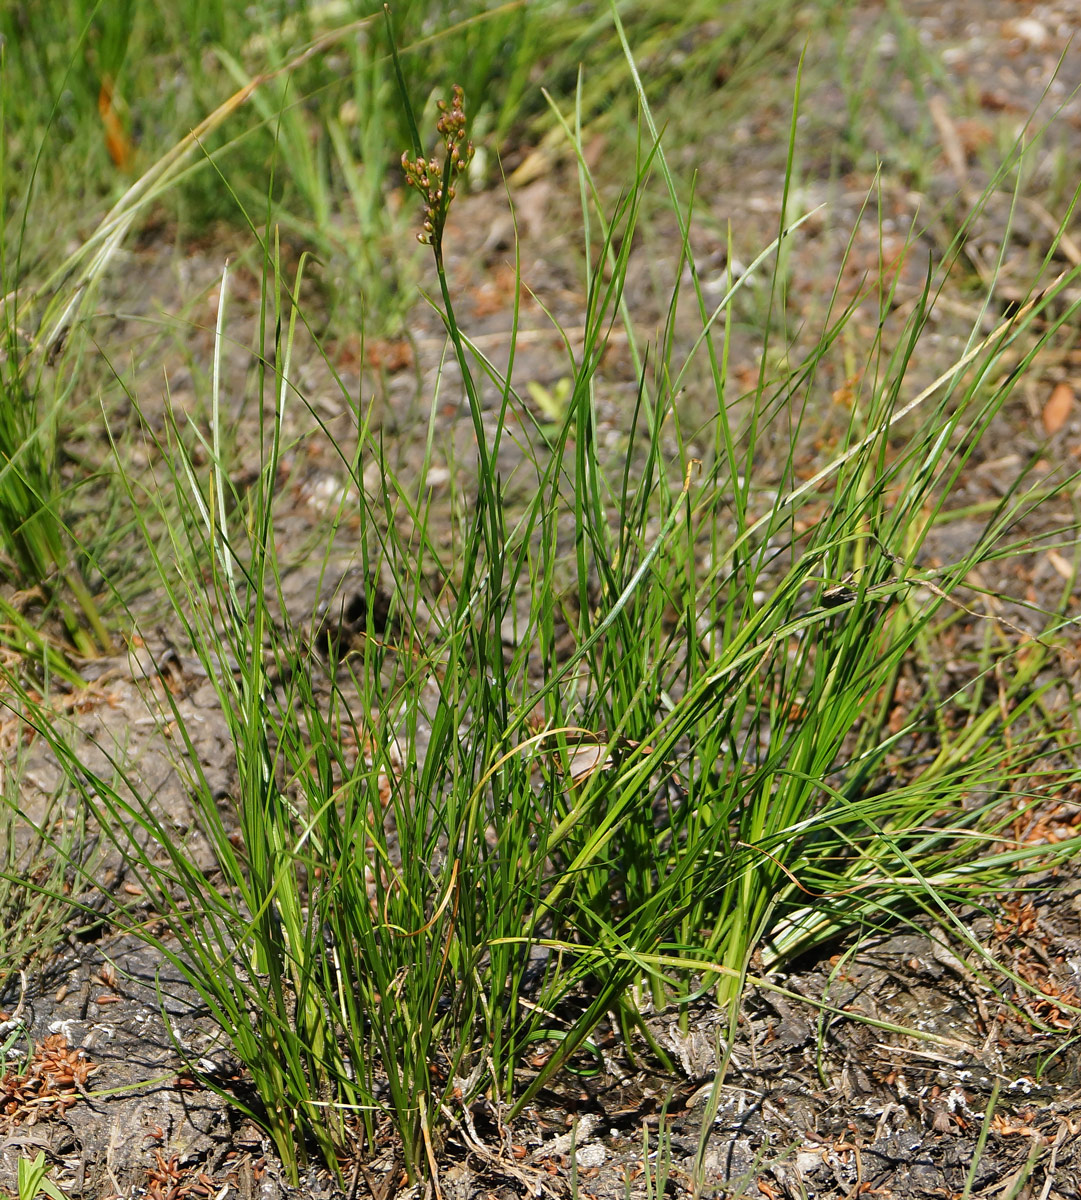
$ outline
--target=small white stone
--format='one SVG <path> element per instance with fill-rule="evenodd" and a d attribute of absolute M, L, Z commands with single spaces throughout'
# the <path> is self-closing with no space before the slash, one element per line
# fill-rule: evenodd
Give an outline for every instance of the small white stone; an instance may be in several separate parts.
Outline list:
<path fill-rule="evenodd" d="M 606 1153 L 604 1147 L 599 1143 L 592 1144 L 578 1148 L 575 1154 L 576 1165 L 581 1168 L 599 1167 L 605 1161 Z"/>
<path fill-rule="evenodd" d="M 1007 22 L 1006 29 L 1009 34 L 1023 41 L 1033 48 L 1038 48 L 1044 45 L 1048 37 L 1047 29 L 1041 22 L 1031 17 L 1020 17 Z"/>

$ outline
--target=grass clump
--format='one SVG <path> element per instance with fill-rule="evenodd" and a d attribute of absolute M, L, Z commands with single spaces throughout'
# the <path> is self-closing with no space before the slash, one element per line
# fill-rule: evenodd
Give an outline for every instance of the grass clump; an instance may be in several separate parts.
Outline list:
<path fill-rule="evenodd" d="M 60 615 L 60 630 L 77 653 L 91 657 L 110 648 L 112 643 L 80 568 L 77 551 L 64 516 L 69 500 L 62 485 L 57 440 L 58 415 L 71 401 L 78 376 L 79 349 L 59 349 L 57 364 L 46 362 L 19 327 L 18 266 L 13 267 L 0 246 L 0 530 L 0 573 L 22 596 L 7 595 L 0 600 L 5 626 L 4 639 L 15 652 L 27 652 L 71 678 L 62 651 L 25 609 L 32 600 Z M 4 230 L 4 212 L 0 206 L 0 237 Z M 0 136 L 0 177 L 3 173 L 2 140 Z"/>
<path fill-rule="evenodd" d="M 286 282 L 272 234 L 264 233 L 262 291 L 251 364 L 261 405 L 255 468 L 242 475 L 225 450 L 222 364 L 231 300 L 222 275 L 207 427 L 185 427 L 173 413 L 152 441 L 159 478 L 123 480 L 175 620 L 213 686 L 235 755 L 235 790 L 222 797 L 206 777 L 171 692 L 148 686 L 148 697 L 186 755 L 198 826 L 214 854 L 204 871 L 120 762 L 111 778 L 89 771 L 42 708 L 37 717 L 70 779 L 168 923 L 168 934 L 139 930 L 187 975 L 252 1078 L 246 1110 L 266 1128 L 294 1183 L 313 1157 L 339 1173 L 349 1158 L 379 1145 L 389 1117 L 407 1175 L 435 1174 L 449 1130 L 471 1143 L 475 1105 L 510 1123 L 561 1071 L 594 1069 L 597 1028 L 614 1012 L 631 1051 L 663 1055 L 646 1018 L 666 1006 L 685 1022 L 693 1002 L 711 994 L 734 1023 L 745 978 L 841 935 L 921 912 L 961 931 L 959 911 L 1031 864 L 1063 861 L 1077 846 L 1031 847 L 1010 834 L 1018 811 L 1037 807 L 1077 736 L 1050 701 L 1068 593 L 1019 640 L 1017 624 L 983 612 L 970 584 L 981 567 L 1027 551 L 1019 532 L 1062 487 L 1026 463 L 959 554 L 929 553 L 962 477 L 1022 373 L 1076 311 L 1068 272 L 970 340 L 928 385 L 913 385 L 940 282 L 931 274 L 903 322 L 893 322 L 894 283 L 832 305 L 821 327 L 777 347 L 789 250 L 801 229 L 788 215 L 796 121 L 776 237 L 710 307 L 693 270 L 691 207 L 682 203 L 628 47 L 641 114 L 637 161 L 621 197 L 605 205 L 584 153 L 580 115 L 561 121 L 578 164 L 586 248 L 586 316 L 579 344 L 566 335 L 566 398 L 540 421 L 514 376 L 517 307 L 505 372 L 484 357 L 460 323 L 443 253 L 454 183 L 472 157 L 461 90 L 440 108 L 435 154 L 424 144 L 395 59 L 411 141 L 402 168 L 425 202 L 422 237 L 434 251 L 439 310 L 475 440 L 472 461 L 443 460 L 435 394 L 421 470 L 396 474 L 360 403 L 343 387 L 356 441 L 332 445 L 350 482 L 333 517 L 335 532 L 350 519 L 361 578 L 386 601 L 368 602 L 351 648 L 289 604 L 277 534 L 290 411 L 307 408 L 295 362 L 306 258 Z M 679 234 L 669 310 L 655 345 L 643 347 L 626 293 L 644 199 L 656 187 Z M 861 343 L 855 320 L 868 304 L 875 318 L 853 400 L 824 464 L 802 453 L 830 356 Z M 736 302 L 757 282 L 767 310 L 759 379 L 740 395 L 728 374 Z M 613 454 L 602 417 L 606 355 L 618 329 L 627 342 L 637 387 Z M 962 680 L 934 668 L 943 644 L 986 630 Z M 708 381 L 710 419 L 692 428 L 680 399 L 692 378 Z M 447 467 L 451 521 L 436 524 L 430 467 Z M 314 590 L 338 608 L 329 539 Z M 686 305 L 697 320 L 690 344 L 675 333 Z M 519 451 L 509 479 L 498 464 L 511 441 Z M 899 702 L 910 671 L 930 684 Z M 138 195 L 118 211 L 118 231 L 137 214 Z"/>
<path fill-rule="evenodd" d="M 0 548 L 0 569 L 9 584 L 23 595 L 0 599 L 6 625 L 4 638 L 12 649 L 48 665 L 70 679 L 75 679 L 66 663 L 60 638 L 51 639 L 25 609 L 33 600 L 60 617 L 60 631 L 76 653 L 90 658 L 111 648 L 112 640 L 78 563 L 78 555 L 63 513 L 68 501 L 62 485 L 56 442 L 57 415 L 71 399 L 78 372 L 74 355 L 62 354 L 58 372 L 33 359 L 15 324 L 16 291 L 8 292 L 0 320 L 6 333 L 5 346 L 0 352 Z M 10 280 L 0 260 L 0 290 Z"/>
<path fill-rule="evenodd" d="M 854 309 L 841 311 L 790 375 L 729 403 L 723 355 L 712 359 L 717 411 L 711 430 L 684 431 L 674 398 L 689 364 L 668 341 L 642 377 L 622 457 L 613 464 L 601 450 L 595 404 L 605 346 L 619 315 L 641 190 L 667 170 L 660 142 L 647 143 L 632 188 L 611 213 L 593 209 L 604 239 L 589 276 L 589 321 L 561 427 L 535 426 L 511 379 L 477 357 L 458 321 L 441 254 L 455 162 L 468 159 L 460 93 L 444 113 L 442 160 L 415 148 L 408 167 L 424 192 L 447 329 L 477 436 L 475 486 L 460 493 L 461 525 L 445 551 L 426 520 L 425 481 L 394 476 L 358 413 L 359 451 L 341 454 L 354 477 L 363 577 L 392 581 L 385 613 L 368 604 L 359 643 L 344 660 L 315 653 L 316 632 L 288 615 L 273 527 L 287 406 L 303 402 L 292 381 L 300 275 L 285 289 L 268 248 L 265 303 L 281 338 L 255 356 L 276 399 L 262 438 L 257 484 L 243 495 L 230 489 L 215 392 L 202 474 L 175 429 L 162 447 L 163 492 L 188 498 L 156 554 L 161 580 L 216 692 L 236 751 L 236 802 L 224 808 L 196 767 L 192 785 L 218 872 L 208 881 L 147 805 L 80 771 L 84 793 L 169 916 L 170 938 L 156 942 L 202 994 L 252 1078 L 261 1120 L 295 1179 L 311 1152 L 333 1167 L 379 1137 L 377 1114 L 390 1113 L 410 1176 L 435 1169 L 448 1128 L 467 1128 L 469 1106 L 487 1092 L 509 1120 L 564 1068 L 591 1061 L 594 1031 L 610 1011 L 649 1038 L 641 1003 L 686 1005 L 706 987 L 735 1014 L 743 977 L 756 954 L 778 963 L 849 928 L 922 907 L 944 921 L 1036 852 L 1009 844 L 1008 825 L 1048 765 L 1045 728 L 1035 716 L 1056 621 L 1020 649 L 992 639 L 976 680 L 1012 655 L 1011 681 L 990 709 L 973 701 L 961 726 L 941 719 L 942 696 L 917 697 L 898 724 L 892 700 L 900 673 L 973 606 L 952 598 L 977 565 L 1009 550 L 1004 538 L 1039 496 L 1016 489 L 987 518 L 983 533 L 958 561 L 920 567 L 920 548 L 946 514 L 951 488 L 1013 384 L 997 365 L 1017 345 L 1034 355 L 1042 338 L 1028 332 L 1063 280 L 996 329 L 905 405 L 902 390 L 934 300 L 930 285 L 892 351 L 871 347 L 880 360 L 830 463 L 796 483 L 799 405 Z M 759 493 L 750 474 L 758 438 L 787 406 L 797 428 L 777 486 Z M 495 463 L 513 416 L 533 499 L 511 513 Z M 707 353 L 738 289 L 733 284 L 690 353 Z M 166 859 L 134 850 L 125 829 L 148 831 Z M 523 1073 L 523 1053 L 546 1042 L 544 1065 Z M 556 648 L 560 614 L 574 632 L 570 650 Z M 364 485 L 364 467 L 376 463 L 382 479 L 374 493 Z M 227 288 L 223 280 L 217 352 L 226 334 Z M 759 265 L 775 260 L 785 228 Z"/>

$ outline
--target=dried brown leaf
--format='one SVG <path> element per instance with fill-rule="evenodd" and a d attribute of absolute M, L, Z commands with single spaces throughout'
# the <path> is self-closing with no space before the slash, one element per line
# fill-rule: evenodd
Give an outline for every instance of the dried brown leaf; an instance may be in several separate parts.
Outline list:
<path fill-rule="evenodd" d="M 1053 389 L 1042 411 L 1042 421 L 1045 432 L 1050 437 L 1063 428 L 1071 413 L 1075 400 L 1074 392 L 1070 385 L 1064 382 L 1059 382 Z"/>

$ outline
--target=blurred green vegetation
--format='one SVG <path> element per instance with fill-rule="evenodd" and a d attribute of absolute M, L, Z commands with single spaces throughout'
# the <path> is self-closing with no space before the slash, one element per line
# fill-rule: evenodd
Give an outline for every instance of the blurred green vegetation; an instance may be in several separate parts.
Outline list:
<path fill-rule="evenodd" d="M 0 13 L 4 60 L 0 86 L 5 112 L 6 163 L 4 194 L 9 268 L 52 266 L 136 179 L 228 97 L 254 78 L 275 72 L 247 105 L 214 131 L 202 148 L 221 168 L 192 173 L 160 204 L 155 223 L 180 240 L 203 237 L 216 221 L 260 223 L 270 194 L 278 222 L 321 256 L 352 321 L 362 313 L 373 325 L 400 322 L 405 303 L 400 264 L 416 254 L 387 194 L 400 185 L 400 156 L 410 137 L 394 88 L 381 5 L 371 0 L 236 5 L 192 0 L 166 7 L 128 0 L 106 3 L 44 1 L 6 5 Z M 457 82 L 471 105 L 473 140 L 483 149 L 475 169 L 489 182 L 498 182 L 500 163 L 512 168 L 548 136 L 561 138 L 543 93 L 567 111 L 582 68 L 582 127 L 614 135 L 612 176 L 632 155 L 636 102 L 611 25 L 608 3 L 571 4 L 564 0 L 448 3 L 444 0 L 399 0 L 391 16 L 417 115 L 430 117 L 435 97 Z M 677 99 L 671 110 L 694 121 L 716 116 L 714 96 L 723 85 L 728 106 L 749 101 L 739 81 L 761 70 L 763 57 L 793 37 L 806 36 L 808 6 L 784 1 L 655 0 L 618 5 L 656 100 Z"/>

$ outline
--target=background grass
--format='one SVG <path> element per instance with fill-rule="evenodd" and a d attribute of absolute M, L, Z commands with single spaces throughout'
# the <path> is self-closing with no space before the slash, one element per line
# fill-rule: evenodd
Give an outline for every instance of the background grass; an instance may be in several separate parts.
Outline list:
<path fill-rule="evenodd" d="M 61 617 L 53 643 L 16 631 L 5 702 L 47 742 L 83 809 L 122 854 L 169 935 L 117 912 L 187 974 L 251 1077 L 247 1112 L 265 1127 L 293 1180 L 313 1156 L 333 1169 L 377 1145 L 388 1113 L 409 1176 L 434 1171 L 445 1140 L 485 1095 L 509 1121 L 564 1069 L 593 1070 L 597 1027 L 614 1013 L 628 1051 L 665 1058 L 644 1016 L 670 1005 L 680 1021 L 705 994 L 735 1023 L 744 977 L 850 933 L 928 917 L 972 944 L 959 914 L 1032 867 L 1067 861 L 1076 845 L 1030 845 L 1010 832 L 1068 777 L 1077 728 L 1061 687 L 1072 581 L 1015 620 L 984 609 L 979 573 L 1032 552 L 1025 533 L 1074 483 L 1025 460 L 995 500 L 962 510 L 955 497 L 1021 378 L 1075 320 L 1074 277 L 1043 256 L 1008 309 L 992 305 L 1003 261 L 987 263 L 964 339 L 926 364 L 939 304 L 966 251 L 973 215 L 957 212 L 914 289 L 883 268 L 844 291 L 855 228 L 816 304 L 798 309 L 799 240 L 814 227 L 795 108 L 780 143 L 774 224 L 738 271 L 731 230 L 719 284 L 693 269 L 702 193 L 693 191 L 694 123 L 717 104 L 735 121 L 755 80 L 813 33 L 840 37 L 833 7 L 733 4 L 715 28 L 712 5 L 568 6 L 554 2 L 447 11 L 438 5 L 396 5 L 389 31 L 363 8 L 179 6 L 157 22 L 139 4 L 4 10 L 4 286 L 13 429 L 0 496 L 12 585 L 44 584 Z M 516 259 L 504 365 L 473 342 L 443 247 L 448 192 L 429 194 L 431 252 L 414 246 L 423 215 L 403 189 L 401 155 L 438 157 L 431 186 L 448 182 L 434 120 L 455 83 L 466 89 L 471 185 L 547 173 L 577 189 L 583 313 L 576 337 L 555 321 L 565 349 L 561 388 L 525 387 L 513 371 L 523 277 Z M 235 757 L 227 796 L 206 775 L 180 704 L 152 670 L 144 681 L 147 707 L 178 745 L 212 870 L 174 832 L 122 751 L 94 770 L 53 702 L 91 647 L 74 641 L 93 613 L 86 578 L 111 625 L 89 626 L 102 646 L 121 634 L 131 646 L 161 614 L 212 684 Z M 220 272 L 190 408 L 170 402 L 154 417 L 102 319 L 124 305 L 124 248 L 137 236 L 174 239 L 183 262 L 201 238 L 242 245 L 240 264 Z M 400 332 L 424 277 L 446 337 L 446 370 L 435 376 L 420 470 L 399 471 L 373 408 L 342 381 L 327 346 L 346 331 Z M 280 537 L 294 453 L 313 429 L 345 481 L 322 527 L 301 548 Z M 46 875 L 8 863 L 11 911 L 91 885 L 94 872 L 45 819 L 35 823 Z M 383 611 L 367 603 L 352 647 L 326 637 L 319 610 L 345 606 L 336 575 L 344 529 L 367 587 L 385 586 Z M 1031 148 L 1015 143 L 972 203 L 1022 195 Z M 635 391 L 616 424 L 606 415 L 609 352 L 625 345 Z M 336 433 L 302 380 L 311 359 L 325 367 L 348 428 Z M 292 556 L 322 563 L 307 611 L 298 616 L 286 591 Z M 638 260 L 664 237 L 646 294 L 660 315 L 648 337 L 635 304 Z M 443 404 L 462 406 L 474 439 L 460 459 L 439 423 Z M 258 418 L 244 425 L 228 391 L 239 354 Z M 862 212 L 884 263 L 888 241 L 881 184 Z M 972 532 L 959 550 L 928 552 L 943 528 L 964 518 Z M 870 82 L 854 62 L 841 84 L 853 117 Z M 752 333 L 757 371 L 737 381 L 730 357 Z M 896 69 L 923 79 L 926 52 L 904 42 Z M 1074 533 L 1051 520 L 1040 549 L 1073 550 Z M 77 442 L 90 421 L 109 455 L 88 463 Z M 860 121 L 848 121 L 847 165 L 867 154 Z M 840 418 L 823 379 L 852 380 Z M 195 322 L 155 334 L 166 347 L 201 332 Z M 75 394 L 93 387 L 97 411 L 72 416 Z M 944 670 L 944 647 L 960 644 L 965 670 Z M 145 572 L 137 583 L 124 563 L 135 544 Z"/>

